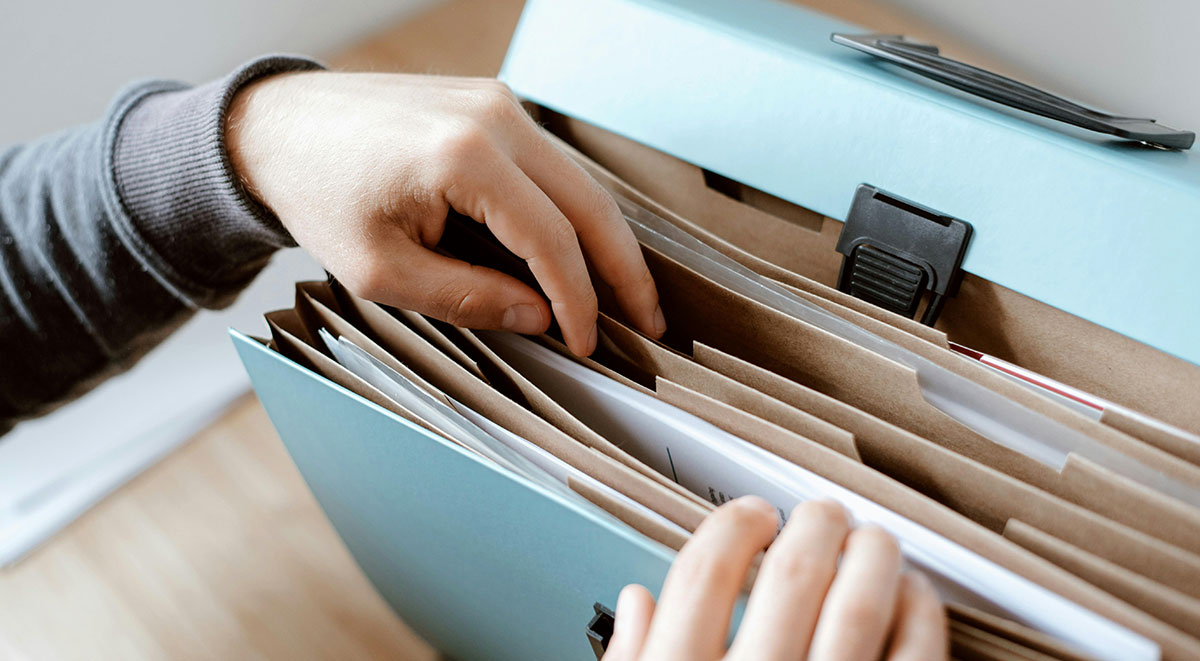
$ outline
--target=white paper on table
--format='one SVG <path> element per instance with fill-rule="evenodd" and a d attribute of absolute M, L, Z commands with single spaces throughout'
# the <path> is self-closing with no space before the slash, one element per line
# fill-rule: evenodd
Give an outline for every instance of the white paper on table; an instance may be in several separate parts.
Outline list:
<path fill-rule="evenodd" d="M 845 488 L 740 439 L 699 418 L 602 375 L 525 338 L 506 333 L 482 332 L 480 336 L 492 349 L 582 421 L 636 457 L 693 492 L 716 503 L 747 494 L 762 496 L 786 514 L 798 503 L 812 499 L 833 499 L 843 504 L 858 523 L 877 523 L 896 537 L 907 561 L 925 571 L 946 601 L 966 605 L 1017 621 L 1053 636 L 1096 657 L 1116 661 L 1160 658 L 1157 644 L 1090 611 Z"/>
<path fill-rule="evenodd" d="M 439 393 L 451 403 L 450 408 L 343 336 L 335 340 L 326 329 L 320 329 L 321 338 L 340 364 L 443 433 L 496 464 L 567 499 L 608 517 L 612 516 L 569 488 L 568 478 L 580 480 L 662 525 L 686 535 L 686 531 L 662 516 L 578 470 L 537 446 L 511 432 L 443 393 Z"/>

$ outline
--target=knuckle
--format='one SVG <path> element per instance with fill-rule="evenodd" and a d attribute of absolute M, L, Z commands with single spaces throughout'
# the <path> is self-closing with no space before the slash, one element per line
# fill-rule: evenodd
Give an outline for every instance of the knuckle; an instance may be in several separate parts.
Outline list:
<path fill-rule="evenodd" d="M 585 212 L 599 218 L 616 219 L 625 224 L 621 211 L 614 198 L 597 183 L 593 186 L 586 186 L 587 192 L 584 199 Z"/>
<path fill-rule="evenodd" d="M 848 628 L 853 628 L 859 630 L 872 630 L 876 624 L 885 621 L 891 613 L 891 606 L 878 599 L 860 598 L 851 601 L 843 606 L 843 616 Z"/>
<path fill-rule="evenodd" d="M 737 575 L 735 567 L 718 553 L 712 552 L 707 549 L 694 549 L 693 553 L 681 556 L 676 562 L 671 571 L 675 573 L 679 582 L 685 585 L 699 585 L 726 584 L 740 581 L 741 577 Z"/>
<path fill-rule="evenodd" d="M 492 135 L 481 122 L 468 120 L 459 123 L 441 138 L 438 151 L 445 158 L 444 162 L 455 168 L 469 166 L 493 151 Z"/>
<path fill-rule="evenodd" d="M 542 239 L 551 255 L 558 256 L 565 254 L 573 250 L 578 251 L 579 247 L 578 240 L 573 227 L 564 218 L 560 217 L 547 225 L 542 235 Z"/>
<path fill-rule="evenodd" d="M 491 120 L 508 120 L 517 116 L 518 105 L 515 97 L 507 88 L 490 84 L 477 90 L 475 105 L 484 118 Z"/>
<path fill-rule="evenodd" d="M 777 577 L 790 585 L 807 585 L 814 582 L 819 578 L 831 573 L 833 559 L 819 558 L 810 553 L 798 553 L 794 552 L 778 553 L 769 553 L 764 561 L 764 573 L 769 566 L 772 577 Z"/>
<path fill-rule="evenodd" d="M 478 315 L 485 298 L 477 291 L 473 289 L 448 289 L 439 294 L 437 307 L 440 320 L 456 326 L 465 326 L 478 323 Z"/>

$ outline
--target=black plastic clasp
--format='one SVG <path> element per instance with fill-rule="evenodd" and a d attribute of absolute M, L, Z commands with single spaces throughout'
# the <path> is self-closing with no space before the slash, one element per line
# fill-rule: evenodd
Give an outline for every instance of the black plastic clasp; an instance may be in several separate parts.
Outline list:
<path fill-rule="evenodd" d="M 932 326 L 936 321 L 947 297 L 956 295 L 961 276 L 961 265 L 973 231 L 970 224 L 884 192 L 863 183 L 858 188 L 835 249 L 844 256 L 837 286 L 839 290 L 909 318 L 914 319 L 926 291 L 931 292 L 931 298 L 921 317 L 921 323 Z"/>
<path fill-rule="evenodd" d="M 589 622 L 586 629 L 586 634 L 597 660 L 601 659 L 606 650 L 614 631 L 615 617 L 614 612 L 610 609 L 597 602 L 593 606 L 595 614 Z"/>

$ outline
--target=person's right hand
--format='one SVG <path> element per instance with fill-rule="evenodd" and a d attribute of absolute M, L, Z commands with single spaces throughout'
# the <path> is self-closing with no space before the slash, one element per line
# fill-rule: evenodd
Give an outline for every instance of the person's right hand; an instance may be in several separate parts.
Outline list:
<path fill-rule="evenodd" d="M 702 523 L 678 555 L 666 579 L 657 606 L 647 589 L 633 584 L 621 592 L 615 613 L 615 630 L 603 661 L 740 659 L 758 661 L 779 659 L 929 661 L 948 658 L 947 620 L 937 594 L 923 574 L 901 571 L 901 556 L 896 541 L 882 529 L 869 526 L 852 530 L 846 511 L 836 502 L 806 502 L 797 507 L 776 539 L 777 513 L 769 503 L 757 497 L 743 497 L 719 507 Z M 769 544 L 733 645 L 724 649 L 732 609 L 754 557 Z"/>
<path fill-rule="evenodd" d="M 646 334 L 658 338 L 666 328 L 655 287 L 636 240 L 611 196 L 576 163 L 551 143 L 504 85 L 494 80 L 396 74 L 356 74 L 305 72 L 271 76 L 240 89 L 229 107 L 225 135 L 232 165 L 249 190 L 280 219 L 289 232 L 355 295 L 423 313 L 459 326 L 539 333 L 547 329 L 553 312 L 568 347 L 579 356 L 592 352 L 596 342 L 597 300 L 584 258 L 612 288 L 625 316 Z M 512 276 L 435 253 L 451 208 L 484 224 L 505 246 L 525 260 L 550 302 Z"/>

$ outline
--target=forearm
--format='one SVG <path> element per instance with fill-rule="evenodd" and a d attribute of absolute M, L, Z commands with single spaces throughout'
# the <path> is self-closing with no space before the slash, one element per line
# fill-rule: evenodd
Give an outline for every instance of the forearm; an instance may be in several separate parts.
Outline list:
<path fill-rule="evenodd" d="M 78 395 L 110 375 L 128 367 L 199 308 L 225 306 L 261 270 L 277 247 L 292 245 L 291 238 L 274 217 L 245 194 L 230 167 L 223 136 L 225 110 L 234 91 L 255 76 L 317 66 L 303 59 L 269 58 L 254 62 L 222 81 L 191 89 L 172 83 L 148 83 L 132 87 L 118 97 L 102 122 L 63 132 L 0 154 L 0 433 L 19 420 L 42 413 Z"/>

